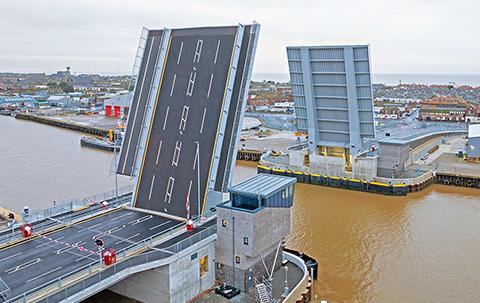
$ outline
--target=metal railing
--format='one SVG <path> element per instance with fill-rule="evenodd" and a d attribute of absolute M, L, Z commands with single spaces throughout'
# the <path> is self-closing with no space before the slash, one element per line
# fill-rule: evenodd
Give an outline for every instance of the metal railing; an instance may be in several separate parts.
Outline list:
<path fill-rule="evenodd" d="M 1 277 L 0 278 L 0 298 L 3 298 L 3 300 L 7 300 L 7 299 L 10 295 L 10 289 L 6 283 L 5 283 Z"/>
<path fill-rule="evenodd" d="M 78 209 L 80 208 L 89 206 L 95 202 L 110 200 L 116 197 L 116 190 L 115 189 L 90 196 L 85 197 L 82 199 L 72 199 L 64 201 L 52 207 L 31 212 L 26 216 L 25 221 L 30 223 L 34 222 L 57 215 Z M 133 185 L 129 185 L 124 187 L 118 188 L 118 195 L 121 196 L 125 194 L 133 191 Z"/>
<path fill-rule="evenodd" d="M 19 302 L 27 302 L 34 298 L 46 297 L 38 302 L 58 302 L 84 290 L 128 268 L 164 259 L 170 257 L 183 250 L 211 236 L 216 233 L 216 225 L 211 226 L 164 249 L 158 249 L 135 255 L 131 255 L 145 247 L 152 248 L 153 238 L 166 233 L 173 234 L 173 230 L 184 224 L 183 223 L 173 227 L 166 231 L 161 232 L 146 239 L 139 243 L 133 244 L 117 252 L 117 256 L 120 261 L 108 267 L 102 269 L 99 261 L 95 261 L 76 269 L 69 273 L 61 276 L 43 284 L 26 292 L 7 299 L 4 303 Z M 75 276 L 83 276 L 85 278 L 75 279 Z"/>
<path fill-rule="evenodd" d="M 116 191 L 114 190 L 108 191 L 98 194 L 86 197 L 82 199 L 72 199 L 64 201 L 52 207 L 31 212 L 31 213 L 24 217 L 25 222 L 31 223 L 33 225 L 35 232 L 40 233 L 59 224 L 59 221 L 66 223 L 70 223 L 81 217 L 97 212 L 101 207 L 100 203 L 104 201 L 108 201 L 110 207 L 114 207 L 126 203 L 130 201 L 133 185 L 118 188 L 118 200 L 116 200 Z M 20 238 L 21 234 L 19 230 L 20 223 L 16 223 L 13 227 L 0 231 L 0 244 L 5 243 Z"/>

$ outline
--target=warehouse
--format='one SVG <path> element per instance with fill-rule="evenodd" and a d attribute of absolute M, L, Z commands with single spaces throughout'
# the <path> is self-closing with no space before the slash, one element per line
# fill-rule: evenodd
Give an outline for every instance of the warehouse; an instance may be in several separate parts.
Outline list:
<path fill-rule="evenodd" d="M 116 94 L 109 98 L 104 100 L 104 108 L 106 116 L 112 116 L 116 117 L 127 116 L 131 102 L 133 96 L 131 92 L 120 92 Z"/>

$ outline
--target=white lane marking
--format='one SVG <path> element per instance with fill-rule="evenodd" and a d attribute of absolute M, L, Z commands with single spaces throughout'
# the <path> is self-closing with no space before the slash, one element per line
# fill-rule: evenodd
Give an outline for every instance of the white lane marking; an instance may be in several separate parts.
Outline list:
<path fill-rule="evenodd" d="M 145 78 L 149 63 L 151 55 L 152 48 L 155 41 L 155 37 L 154 37 L 151 44 L 148 55 L 147 61 L 145 67 L 142 83 L 138 97 L 139 99 L 137 103 L 134 115 L 134 117 L 132 125 L 135 125 L 136 117 L 137 117 L 138 109 L 140 102 L 140 100 L 143 90 Z M 128 155 L 128 153 L 130 146 L 132 138 L 132 133 L 130 133 L 130 137 L 129 138 L 125 155 Z M 123 164 L 122 171 L 123 173 L 125 170 L 126 163 L 128 157 L 126 156 Z M 149 99 L 147 95 L 147 100 Z M 133 133 L 133 128 L 132 131 Z"/>
<path fill-rule="evenodd" d="M 102 235 L 107 235 L 112 234 L 125 228 L 127 226 L 125 225 L 124 225 L 120 227 L 115 227 L 109 230 L 102 233 Z"/>
<path fill-rule="evenodd" d="M 175 178 L 170 176 L 168 182 L 165 196 L 164 201 L 165 202 L 169 204 L 170 204 L 172 194 L 173 190 L 174 182 L 175 182 Z"/>
<path fill-rule="evenodd" d="M 132 239 L 140 235 L 140 233 L 138 233 L 134 235 L 122 240 L 115 243 L 117 245 Z"/>
<path fill-rule="evenodd" d="M 81 253 L 77 253 L 72 251 L 68 251 L 66 252 L 74 256 L 80 257 L 82 257 L 74 261 L 77 262 L 77 260 L 82 259 L 89 258 L 87 259 L 94 260 L 98 260 L 97 258 L 93 258 L 89 257 L 92 255 L 89 254 L 85 255 Z"/>
<path fill-rule="evenodd" d="M 182 115 L 180 123 L 179 128 L 180 133 L 183 134 L 182 131 L 186 130 L 185 129 L 188 116 L 189 110 L 189 106 L 184 105 L 182 112 Z"/>
<path fill-rule="evenodd" d="M 177 64 L 179 64 L 182 53 L 184 42 L 181 42 L 180 48 L 177 60 Z"/>
<path fill-rule="evenodd" d="M 156 165 L 158 165 L 159 158 L 162 146 L 162 144 L 163 140 L 160 140 L 160 141 L 157 154 L 156 161 Z"/>
<path fill-rule="evenodd" d="M 5 270 L 5 273 L 10 274 L 11 274 L 20 270 L 22 270 L 26 268 L 36 264 L 43 261 L 43 259 L 39 258 L 35 258 L 37 259 L 34 259 L 25 263 L 9 269 Z"/>
<path fill-rule="evenodd" d="M 128 224 L 131 225 L 135 225 L 142 222 L 146 221 L 152 218 L 154 216 L 150 215 L 146 215 L 146 216 L 140 218 L 129 222 Z"/>
<path fill-rule="evenodd" d="M 110 219 L 110 221 L 118 220 L 119 219 L 133 214 L 133 212 L 130 212 L 123 214 Z M 91 227 L 94 227 L 102 224 L 104 223 L 100 223 L 94 226 Z"/>
<path fill-rule="evenodd" d="M 174 75 L 171 88 L 170 96 L 174 95 L 173 94 L 174 89 L 176 80 L 176 74 L 174 74 Z"/>
<path fill-rule="evenodd" d="M 176 141 L 176 143 L 173 157 L 172 162 L 172 166 L 177 166 L 178 164 L 179 157 L 181 152 L 182 145 L 182 141 Z"/>
<path fill-rule="evenodd" d="M 189 185 L 188 192 L 187 190 L 187 195 L 186 208 L 188 213 L 189 213 L 190 207 L 190 196 L 192 184 L 192 180 L 190 180 Z"/>
<path fill-rule="evenodd" d="M 204 108 L 204 111 L 201 125 L 200 130 L 200 134 L 202 134 L 203 130 L 205 117 L 206 115 L 206 110 L 208 109 Z"/>
<path fill-rule="evenodd" d="M 207 98 L 211 97 L 210 96 L 211 89 L 213 78 L 213 74 L 212 72 L 210 79 L 209 85 L 207 93 Z"/>
<path fill-rule="evenodd" d="M 220 44 L 221 41 L 219 40 L 218 39 L 217 46 L 214 60 L 214 64 L 216 64 L 218 56 L 218 55 Z"/>
<path fill-rule="evenodd" d="M 193 166 L 193 170 L 197 169 L 196 168 L 196 166 L 198 155 L 199 150 L 197 149 L 195 153 L 195 156 Z"/>
<path fill-rule="evenodd" d="M 88 226 L 84 229 L 80 229 L 80 230 L 76 232 L 78 233 L 82 233 L 80 232 L 88 231 L 88 229 L 91 229 L 99 226 L 103 224 L 104 223 L 100 223 L 90 226 Z"/>
<path fill-rule="evenodd" d="M 4 261 L 17 256 L 21 254 L 21 252 L 18 252 L 18 253 L 11 255 L 2 259 L 0 259 L 0 261 Z M 42 245 L 44 245 L 43 243 Z M 48 242 L 47 243 L 48 245 Z"/>
<path fill-rule="evenodd" d="M 148 199 L 151 200 L 152 193 L 155 180 L 155 175 L 153 175 L 151 183 L 150 192 L 149 190 L 149 195 Z"/>
<path fill-rule="evenodd" d="M 192 96 L 195 83 L 197 73 L 198 72 L 194 71 L 190 73 L 190 75 L 189 80 L 186 93 L 186 96 Z M 196 70 L 195 67 L 194 70 Z"/>
<path fill-rule="evenodd" d="M 199 61 L 204 41 L 200 39 L 197 40 L 196 48 L 193 61 L 195 63 L 199 63 Z"/>
<path fill-rule="evenodd" d="M 153 230 L 158 228 L 162 226 L 171 222 L 169 219 L 168 221 L 158 225 L 154 226 L 150 228 L 149 229 L 149 230 Z"/>
<path fill-rule="evenodd" d="M 61 254 L 65 252 L 70 252 L 68 251 L 74 248 L 76 248 L 82 245 L 86 244 L 86 242 L 82 241 L 81 241 L 79 242 L 74 243 L 71 247 L 62 248 L 56 251 L 57 256 L 58 255 Z"/>
<path fill-rule="evenodd" d="M 78 262 L 82 260 L 87 259 L 87 258 L 91 260 L 96 260 L 94 259 L 89 257 L 89 255 L 86 255 L 82 257 L 75 260 L 75 262 Z"/>
<path fill-rule="evenodd" d="M 36 246 L 35 248 L 39 248 L 47 245 L 51 243 L 52 242 L 48 241 L 47 242 Z M 62 239 L 66 237 L 65 236 L 61 236 L 63 237 L 60 237 L 54 240 L 58 240 L 57 241 Z M 0 261 L 2 261 L 1 259 Z"/>
<path fill-rule="evenodd" d="M 163 126 L 163 130 L 165 130 L 168 117 L 169 111 L 169 105 L 166 110 L 166 112 Z"/>
<path fill-rule="evenodd" d="M 28 283 L 33 281 L 39 278 L 43 277 L 61 269 L 63 267 L 59 267 L 54 269 L 37 276 L 26 281 Z"/>

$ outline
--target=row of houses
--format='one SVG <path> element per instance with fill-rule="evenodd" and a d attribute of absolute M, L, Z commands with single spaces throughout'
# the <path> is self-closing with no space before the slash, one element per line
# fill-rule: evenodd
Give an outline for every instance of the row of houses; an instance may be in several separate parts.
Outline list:
<path fill-rule="evenodd" d="M 464 99 L 456 97 L 436 97 L 425 100 L 421 103 L 419 119 L 425 121 L 445 121 L 474 123 L 480 121 L 480 106 L 466 101 Z"/>

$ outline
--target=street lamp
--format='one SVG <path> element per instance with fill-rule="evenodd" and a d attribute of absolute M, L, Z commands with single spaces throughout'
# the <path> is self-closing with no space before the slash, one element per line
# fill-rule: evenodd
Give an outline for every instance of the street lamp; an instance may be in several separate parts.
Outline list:
<path fill-rule="evenodd" d="M 287 297 L 289 293 L 288 280 L 288 266 L 285 266 L 285 284 L 283 296 L 285 298 Z"/>

